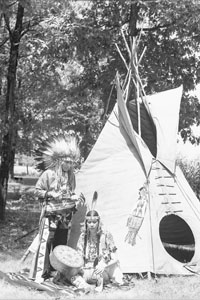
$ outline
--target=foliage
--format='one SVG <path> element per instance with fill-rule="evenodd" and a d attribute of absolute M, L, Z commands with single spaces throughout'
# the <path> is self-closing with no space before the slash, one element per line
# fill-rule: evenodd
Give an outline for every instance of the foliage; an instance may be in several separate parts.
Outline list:
<path fill-rule="evenodd" d="M 16 125 L 18 128 L 18 136 L 17 151 L 23 153 L 29 154 L 33 147 L 33 143 L 38 135 L 60 129 L 65 130 L 73 128 L 80 132 L 83 136 L 88 127 L 90 127 L 91 136 L 89 144 L 93 144 L 96 132 L 99 132 L 99 121 L 102 113 L 99 92 L 95 92 L 86 87 L 84 91 L 79 88 L 82 67 L 74 56 L 75 47 L 69 45 L 72 43 L 71 33 L 74 22 L 72 18 L 74 13 L 67 1 L 43 1 L 40 3 L 37 1 L 32 1 L 30 10 L 27 11 L 25 24 L 29 24 L 20 45 L 20 51 L 17 74 L 16 107 L 18 118 Z M 64 25 L 67 32 L 65 33 L 62 28 Z"/>
<path fill-rule="evenodd" d="M 122 29 L 128 42 L 129 41 L 130 1 L 117 0 L 113 1 L 100 0 L 96 1 L 68 1 L 36 0 L 28 1 L 24 0 L 20 3 L 25 6 L 24 33 L 21 40 L 17 74 L 16 99 L 17 120 L 16 125 L 18 129 L 17 152 L 30 154 L 34 146 L 38 135 L 59 129 L 64 130 L 75 129 L 82 135 L 85 152 L 84 157 L 86 157 L 97 137 L 116 100 L 116 91 L 113 87 L 116 71 L 120 72 L 122 79 L 126 77 L 126 69 L 116 49 L 116 43 L 127 61 L 128 57 L 121 33 Z M 138 1 L 140 8 L 137 21 L 138 35 L 142 29 L 138 51 L 139 57 L 146 46 L 145 53 L 140 65 L 140 74 L 147 94 L 173 88 L 183 84 L 185 93 L 182 100 L 179 129 L 184 140 L 189 139 L 193 142 L 200 142 L 192 135 L 191 128 L 192 124 L 199 124 L 199 104 L 197 99 L 189 97 L 187 90 L 192 88 L 199 80 L 199 16 L 200 4 L 196 1 L 183 0 L 185 1 Z M 2 107 L 6 91 L 6 67 L 8 62 L 9 48 L 8 33 L 1 14 L 0 21 L 0 63 L 1 67 L 0 78 L 0 108 Z M 9 16 L 12 24 L 15 5 L 10 5 L 9 10 Z M 7 2 L 0 0 L 1 5 Z"/>
<path fill-rule="evenodd" d="M 140 1 L 140 8 L 137 23 L 138 35 L 141 30 L 141 40 L 138 46 L 138 51 L 139 57 L 146 46 L 145 53 L 140 66 L 140 74 L 147 94 L 174 88 L 182 84 L 184 89 L 181 109 L 179 129 L 184 140 L 189 139 L 193 142 L 199 142 L 199 139 L 192 136 L 191 126 L 199 123 L 198 101 L 188 96 L 187 91 L 194 88 L 195 84 L 199 83 L 199 13 L 200 5 L 195 1 L 184 0 L 180 3 L 179 1 Z M 79 14 L 74 14 L 75 26 L 71 35 L 70 45 L 76 49 L 76 57 L 83 68 L 79 86 L 82 92 L 84 87 L 94 90 L 99 90 L 100 96 L 104 104 L 104 114 L 109 113 L 114 105 L 116 96 L 115 89 L 109 104 L 108 101 L 116 71 L 120 72 L 122 78 L 125 78 L 127 71 L 116 49 L 116 43 L 127 61 L 128 60 L 124 42 L 122 38 L 120 30 L 123 30 L 127 41 L 129 41 L 129 36 L 130 4 L 128 1 L 95 1 L 89 6 L 79 8 Z M 108 103 L 108 111 L 105 109 Z"/>
<path fill-rule="evenodd" d="M 193 161 L 179 158 L 178 160 L 177 158 L 177 164 L 179 165 L 192 189 L 200 201 L 200 162 L 197 160 L 193 160 Z"/>
<path fill-rule="evenodd" d="M 181 109 L 180 109 L 179 130 L 182 138 L 185 143 L 187 139 L 188 140 L 193 144 L 199 144 L 200 142 L 200 137 L 193 134 L 192 131 L 192 125 L 200 126 L 200 104 L 199 99 L 195 96 L 186 92 L 185 92 L 182 98 Z"/>
<path fill-rule="evenodd" d="M 188 139 L 193 143 L 199 143 L 199 138 L 192 134 L 191 126 L 195 124 L 199 125 L 199 100 L 189 95 L 188 91 L 193 89 L 200 79 L 199 76 L 200 54 L 199 16 L 200 6 L 197 1 L 161 1 L 156 4 L 154 3 L 145 8 L 148 16 L 149 27 L 144 30 L 144 38 L 142 41 L 143 47 L 146 46 L 146 50 L 141 68 L 141 73 L 145 83 L 147 93 L 152 93 L 176 87 L 182 84 L 184 91 L 181 104 L 179 130 L 184 141 Z"/>
<path fill-rule="evenodd" d="M 147 47 L 146 53 L 144 59 L 144 68 L 147 79 L 147 83 L 148 91 L 151 92 L 173 88 L 183 83 L 185 90 L 192 89 L 199 80 L 198 76 L 199 62 L 199 15 L 200 5 L 195 1 L 183 0 L 185 1 L 159 1 L 159 3 L 154 3 L 146 7 L 146 14 L 148 17 L 148 27 L 143 27 L 144 35 L 144 43 Z"/>

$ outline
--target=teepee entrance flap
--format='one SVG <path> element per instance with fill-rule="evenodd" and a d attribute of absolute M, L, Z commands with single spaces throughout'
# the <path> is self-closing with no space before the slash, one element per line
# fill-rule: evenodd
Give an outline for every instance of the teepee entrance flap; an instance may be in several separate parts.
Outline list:
<path fill-rule="evenodd" d="M 121 91 L 118 75 L 117 77 L 117 95 L 118 113 L 118 117 L 119 125 L 123 128 L 126 133 L 127 138 L 127 140 L 128 138 L 135 148 L 135 151 L 137 151 L 141 165 L 147 177 L 151 166 L 152 156 L 152 155 L 146 145 L 141 138 L 133 129 L 131 123 L 130 117 L 124 100 L 123 101 L 123 96 L 122 89 Z"/>
<path fill-rule="evenodd" d="M 147 96 L 147 100 L 151 114 L 151 115 L 156 126 L 157 134 L 157 154 L 156 158 L 162 163 L 173 173 L 175 172 L 176 149 L 177 143 L 177 138 L 179 118 L 180 103 L 182 94 L 182 86 L 178 87 L 178 88 L 166 91 L 149 96 Z"/>

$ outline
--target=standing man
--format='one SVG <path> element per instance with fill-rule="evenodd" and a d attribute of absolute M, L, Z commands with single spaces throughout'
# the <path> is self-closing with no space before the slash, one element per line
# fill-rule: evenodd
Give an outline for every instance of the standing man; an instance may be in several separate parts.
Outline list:
<path fill-rule="evenodd" d="M 66 245 L 68 240 L 72 216 L 76 211 L 77 202 L 84 200 L 82 193 L 79 198 L 75 193 L 76 184 L 74 170 L 74 165 L 80 158 L 80 152 L 76 135 L 75 134 L 67 133 L 68 134 L 58 135 L 50 140 L 43 142 L 42 149 L 37 150 L 36 160 L 44 166 L 45 170 L 41 175 L 36 184 L 35 189 L 35 194 L 42 204 L 42 209 L 39 223 L 38 246 L 35 253 L 30 274 L 31 278 L 38 282 L 42 282 L 52 276 L 54 270 L 50 264 L 49 257 L 52 250 L 58 245 Z"/>

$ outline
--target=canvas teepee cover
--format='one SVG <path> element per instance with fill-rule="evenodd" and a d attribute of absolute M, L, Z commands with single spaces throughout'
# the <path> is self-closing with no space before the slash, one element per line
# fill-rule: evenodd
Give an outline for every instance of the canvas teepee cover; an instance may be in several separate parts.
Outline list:
<path fill-rule="evenodd" d="M 117 102 L 95 145 L 77 176 L 77 193 L 81 192 L 85 195 L 87 203 L 90 206 L 94 191 L 98 191 L 97 209 L 105 225 L 113 234 L 118 250 L 118 255 L 123 273 L 130 273 L 151 272 L 159 274 L 191 274 L 184 266 L 188 263 L 195 263 L 200 260 L 200 204 L 179 168 L 175 166 L 177 137 L 180 101 L 182 94 L 182 87 L 146 97 L 152 123 L 151 135 L 147 133 L 145 139 L 145 125 L 141 137 L 134 130 L 131 108 L 131 102 L 128 110 L 123 99 L 122 92 L 118 83 L 118 89 Z M 69 244 L 75 248 L 80 232 L 80 223 L 84 220 L 85 209 L 80 209 L 74 216 Z M 153 149 L 151 145 L 153 137 L 156 144 Z"/>

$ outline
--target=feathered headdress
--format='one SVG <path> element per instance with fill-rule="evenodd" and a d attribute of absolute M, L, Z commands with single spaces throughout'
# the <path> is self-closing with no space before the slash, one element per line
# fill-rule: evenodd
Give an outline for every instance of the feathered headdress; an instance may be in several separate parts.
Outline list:
<path fill-rule="evenodd" d="M 37 164 L 37 168 L 41 170 L 50 169 L 55 169 L 59 167 L 61 163 L 65 160 L 69 160 L 73 162 L 77 162 L 79 160 L 80 156 L 80 150 L 79 148 L 77 136 L 73 133 L 66 133 L 64 134 L 60 134 L 56 135 L 44 140 L 40 139 L 40 145 L 38 149 L 34 152 L 35 159 L 38 163 Z"/>

